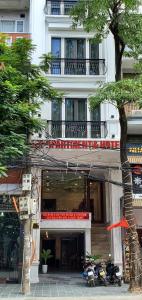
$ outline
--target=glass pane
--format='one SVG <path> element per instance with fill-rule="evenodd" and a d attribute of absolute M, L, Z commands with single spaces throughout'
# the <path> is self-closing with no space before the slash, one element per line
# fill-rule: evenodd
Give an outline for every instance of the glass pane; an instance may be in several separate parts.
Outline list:
<path fill-rule="evenodd" d="M 61 58 L 61 39 L 59 38 L 52 38 L 51 43 L 51 48 L 52 56 L 56 58 Z M 51 65 L 51 73 L 54 74 L 61 74 L 61 61 L 60 59 L 56 60 L 57 59 L 53 60 L 52 64 Z"/>
<path fill-rule="evenodd" d="M 91 121 L 100 121 L 100 107 L 97 108 L 92 111 L 91 112 Z"/>
<path fill-rule="evenodd" d="M 74 101 L 71 99 L 66 99 L 65 102 L 65 120 L 68 121 L 73 121 L 74 119 Z"/>
<path fill-rule="evenodd" d="M 86 121 L 87 119 L 87 101 L 85 99 L 81 99 L 79 100 L 78 101 L 78 121 Z"/>
<path fill-rule="evenodd" d="M 15 32 L 15 21 L 3 20 L 1 20 L 0 23 L 0 32 Z"/>
<path fill-rule="evenodd" d="M 77 58 L 82 59 L 86 58 L 85 57 L 85 40 L 83 39 L 78 39 L 77 42 Z"/>
<path fill-rule="evenodd" d="M 51 2 L 51 14 L 54 15 L 60 15 L 60 1 L 56 0 L 55 1 L 53 0 Z"/>
<path fill-rule="evenodd" d="M 99 44 L 96 44 L 90 41 L 90 59 L 99 59 Z"/>
<path fill-rule="evenodd" d="M 23 28 L 23 21 L 17 21 L 17 32 L 23 32 L 24 31 Z"/>
<path fill-rule="evenodd" d="M 61 107 L 62 107 L 60 102 L 56 101 L 53 101 L 52 104 L 52 120 L 55 121 L 60 121 L 61 119 Z"/>
<path fill-rule="evenodd" d="M 77 58 L 77 40 L 73 39 L 65 39 L 65 46 L 66 52 L 65 50 L 66 58 Z"/>
<path fill-rule="evenodd" d="M 52 38 L 51 43 L 51 51 L 53 56 L 59 58 L 61 57 L 61 39 L 59 38 Z"/>

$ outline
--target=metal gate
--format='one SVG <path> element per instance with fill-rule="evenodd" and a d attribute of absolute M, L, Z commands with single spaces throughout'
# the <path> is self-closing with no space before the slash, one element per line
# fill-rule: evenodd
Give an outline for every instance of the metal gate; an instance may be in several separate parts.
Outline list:
<path fill-rule="evenodd" d="M 16 213 L 12 212 L 11 212 L 4 211 L 0 212 L 0 283 L 17 283 L 18 281 L 18 269 L 19 263 L 20 243 L 20 225 L 18 217 Z"/>

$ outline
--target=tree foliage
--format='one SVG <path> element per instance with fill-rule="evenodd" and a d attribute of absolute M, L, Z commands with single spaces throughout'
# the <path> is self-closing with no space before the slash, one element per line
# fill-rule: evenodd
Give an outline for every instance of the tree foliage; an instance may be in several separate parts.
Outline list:
<path fill-rule="evenodd" d="M 113 82 L 105 84 L 102 88 L 98 88 L 96 91 L 95 95 L 90 96 L 89 100 L 90 102 L 90 108 L 93 109 L 105 101 L 110 102 L 119 109 L 127 104 L 136 103 L 138 104 L 141 109 L 142 105 L 142 76 L 132 79 L 127 79 L 116 82 Z"/>
<path fill-rule="evenodd" d="M 91 1 L 85 0 L 79 0 L 73 9 L 71 13 L 73 18 L 73 23 L 75 27 L 79 24 L 83 26 L 87 32 L 94 32 L 95 39 L 100 42 L 107 36 L 110 31 L 116 34 L 121 38 L 121 42 L 129 46 L 133 51 L 137 50 L 142 47 L 142 44 L 140 44 L 140 40 L 142 41 L 141 31 L 142 29 L 142 19 L 139 13 L 139 6 L 141 2 L 140 0 L 90 0 Z"/>
<path fill-rule="evenodd" d="M 5 42 L 3 35 L 0 40 L 0 112 L 0 167 L 4 166 L 8 160 L 24 154 L 27 149 L 27 134 L 37 132 L 44 127 L 44 123 L 39 120 L 36 115 L 43 101 L 51 100 L 58 97 L 57 92 L 52 88 L 40 67 L 40 66 L 33 65 L 31 61 L 33 52 L 35 48 L 29 39 L 19 39 L 15 41 L 11 47 L 8 47 Z"/>

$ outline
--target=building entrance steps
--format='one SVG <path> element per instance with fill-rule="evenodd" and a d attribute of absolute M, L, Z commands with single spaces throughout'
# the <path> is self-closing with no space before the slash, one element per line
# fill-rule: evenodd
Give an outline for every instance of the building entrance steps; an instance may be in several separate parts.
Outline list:
<path fill-rule="evenodd" d="M 91 247 L 92 255 L 100 255 L 101 259 L 106 260 L 110 259 L 109 258 L 109 253 L 111 253 L 111 248 L 110 231 L 109 233 L 106 229 L 106 225 L 102 224 L 92 224 L 91 227 Z"/>

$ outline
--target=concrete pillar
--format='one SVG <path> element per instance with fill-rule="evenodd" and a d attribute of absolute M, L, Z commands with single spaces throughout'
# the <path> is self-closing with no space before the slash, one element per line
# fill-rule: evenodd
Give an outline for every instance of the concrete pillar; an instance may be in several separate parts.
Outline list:
<path fill-rule="evenodd" d="M 31 262 L 30 279 L 31 283 L 35 283 L 39 282 L 38 272 L 39 268 L 40 252 L 40 221 L 41 201 L 41 169 L 39 168 L 32 168 L 32 199 L 35 199 L 36 201 L 36 206 L 35 208 L 36 214 L 33 214 L 32 219 L 32 242 L 31 240 L 32 245 L 31 258 Z"/>
<path fill-rule="evenodd" d="M 122 188 L 119 186 L 112 184 L 110 184 L 110 200 L 111 205 L 110 210 L 111 213 L 110 218 L 110 222 L 111 224 L 119 222 L 120 218 L 121 218 L 120 207 L 120 199 L 122 195 Z M 121 231 L 121 227 L 117 227 L 119 228 L 112 229 L 111 232 L 111 250 L 112 258 L 115 264 L 117 264 L 120 268 L 122 271 L 122 244 Z M 121 171 L 117 170 L 111 170 L 110 173 L 109 179 L 111 179 L 116 182 L 121 182 Z"/>
<path fill-rule="evenodd" d="M 89 228 L 85 229 L 85 254 L 89 253 L 90 255 L 91 253 L 91 230 L 92 229 Z"/>

